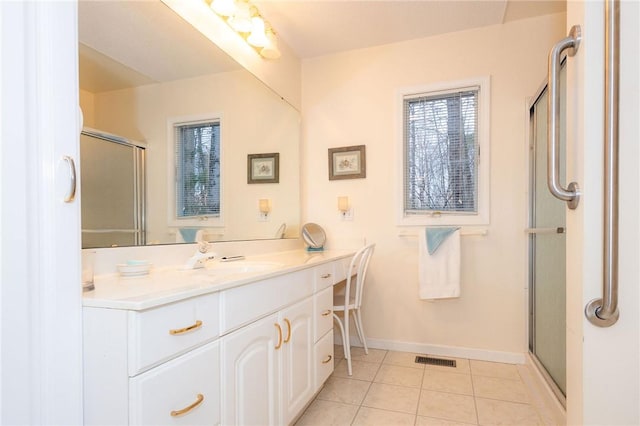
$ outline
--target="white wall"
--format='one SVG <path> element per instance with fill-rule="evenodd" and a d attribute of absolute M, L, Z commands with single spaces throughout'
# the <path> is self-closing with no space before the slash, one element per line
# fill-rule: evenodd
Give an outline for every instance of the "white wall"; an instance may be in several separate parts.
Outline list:
<path fill-rule="evenodd" d="M 580 184 L 583 194 L 580 206 L 567 214 L 567 262 L 568 266 L 567 293 L 567 424 L 618 425 L 640 425 L 640 295 L 638 286 L 640 249 L 638 172 L 640 130 L 638 119 L 640 111 L 638 76 L 640 72 L 638 56 L 640 35 L 638 29 L 640 9 L 637 1 L 620 1 L 620 118 L 619 137 L 620 149 L 619 180 L 620 184 L 619 247 L 619 304 L 620 318 L 616 324 L 608 328 L 598 328 L 586 320 L 582 310 L 587 302 L 602 295 L 602 227 L 604 112 L 603 108 L 604 54 L 604 10 L 602 2 L 568 2 L 567 29 L 576 24 L 581 25 L 584 37 L 577 55 L 568 61 L 568 153 L 568 174 Z"/>
<path fill-rule="evenodd" d="M 528 129 L 527 98 L 533 95 L 546 77 L 547 54 L 554 42 L 564 36 L 565 16 L 560 14 L 513 22 L 508 24 L 357 50 L 303 61 L 302 115 L 303 121 L 303 218 L 326 227 L 329 242 L 338 245 L 348 240 L 377 242 L 364 302 L 363 318 L 366 332 L 374 345 L 445 353 L 456 347 L 455 354 L 518 361 L 526 351 L 526 322 L 527 250 L 524 229 L 527 223 L 526 141 Z M 486 237 L 462 237 L 462 293 L 461 298 L 430 303 L 418 299 L 417 268 L 417 243 L 415 239 L 397 237 L 408 229 L 396 227 L 396 157 L 398 141 L 396 127 L 399 113 L 395 95 L 399 88 L 478 77 L 491 76 L 491 223 Z M 367 148 L 367 179 L 328 181 L 327 148 L 364 144 Z M 349 195 L 356 217 L 350 222 L 340 222 L 336 206 L 339 195 Z M 458 348 L 474 348 L 469 353 Z"/>
<path fill-rule="evenodd" d="M 295 236 L 299 225 L 299 113 L 246 71 L 236 71 L 128 89 L 94 94 L 94 128 L 147 143 L 147 243 L 176 241 L 175 230 L 168 229 L 168 184 L 167 177 L 168 143 L 173 143 L 168 137 L 167 122 L 168 118 L 208 114 L 222 114 L 221 137 L 223 142 L 222 163 L 223 207 L 225 230 L 221 239 L 273 238 L 280 223 L 287 223 L 289 236 Z M 247 184 L 247 154 L 280 152 L 280 184 Z M 271 199 L 272 211 L 268 222 L 258 222 L 258 201 L 261 197 Z"/>

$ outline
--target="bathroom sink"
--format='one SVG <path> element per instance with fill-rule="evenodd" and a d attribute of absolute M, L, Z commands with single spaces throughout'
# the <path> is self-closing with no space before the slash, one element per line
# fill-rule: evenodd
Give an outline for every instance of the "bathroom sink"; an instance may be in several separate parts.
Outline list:
<path fill-rule="evenodd" d="M 266 272 L 277 269 L 283 266 L 281 263 L 265 261 L 261 261 L 239 260 L 240 261 L 226 262 L 209 262 L 205 267 L 204 272 L 209 275 L 224 275 L 247 274 L 263 272 Z"/>

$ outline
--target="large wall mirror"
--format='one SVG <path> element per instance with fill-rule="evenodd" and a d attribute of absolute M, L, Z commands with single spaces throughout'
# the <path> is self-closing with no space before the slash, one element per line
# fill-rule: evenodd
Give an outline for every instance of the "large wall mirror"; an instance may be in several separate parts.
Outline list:
<path fill-rule="evenodd" d="M 79 1 L 79 35 L 80 101 L 84 117 L 84 129 L 81 142 L 83 248 L 188 242 L 196 240 L 219 241 L 298 237 L 300 214 L 299 160 L 300 113 L 276 93 L 239 65 L 160 1 Z M 268 155 L 258 165 L 261 170 L 251 170 L 249 157 L 256 158 L 255 154 L 278 154 L 277 182 L 259 177 L 275 175 L 274 163 Z"/>

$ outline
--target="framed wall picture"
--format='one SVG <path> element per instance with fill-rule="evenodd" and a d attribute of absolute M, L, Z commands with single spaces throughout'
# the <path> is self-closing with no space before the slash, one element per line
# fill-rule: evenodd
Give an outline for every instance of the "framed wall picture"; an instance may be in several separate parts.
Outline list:
<path fill-rule="evenodd" d="M 269 153 L 265 154 L 249 154 L 247 162 L 247 184 L 266 183 L 279 183 L 279 153 Z"/>
<path fill-rule="evenodd" d="M 331 148 L 328 150 L 329 172 L 329 180 L 351 179 L 362 178 L 366 178 L 366 149 L 365 145 L 360 145 L 356 146 L 352 146 L 336 148 Z"/>

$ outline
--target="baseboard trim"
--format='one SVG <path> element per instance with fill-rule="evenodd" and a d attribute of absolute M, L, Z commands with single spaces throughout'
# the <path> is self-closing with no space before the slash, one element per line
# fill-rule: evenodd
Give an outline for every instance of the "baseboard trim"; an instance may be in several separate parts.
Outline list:
<path fill-rule="evenodd" d="M 450 357 L 514 364 L 525 364 L 526 360 L 526 354 L 520 353 L 498 351 L 452 346 L 418 343 L 379 339 L 367 338 L 368 347 L 376 349 L 390 350 Z M 356 336 L 352 336 L 351 346 L 362 346 Z M 336 335 L 335 343 L 341 345 L 342 341 L 339 331 Z"/>

